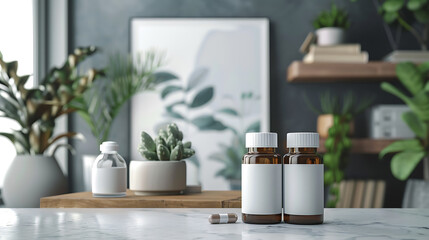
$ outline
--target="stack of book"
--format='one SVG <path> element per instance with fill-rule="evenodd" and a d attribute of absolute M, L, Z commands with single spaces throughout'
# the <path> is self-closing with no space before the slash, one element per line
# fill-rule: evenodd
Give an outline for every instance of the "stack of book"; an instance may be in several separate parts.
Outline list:
<path fill-rule="evenodd" d="M 364 51 L 362 53 L 360 44 L 347 44 L 328 46 L 320 46 L 312 44 L 309 48 L 307 53 L 304 57 L 303 62 L 308 63 L 330 62 L 331 63 L 368 63 L 368 53 Z"/>
<path fill-rule="evenodd" d="M 339 188 L 339 192 L 340 196 L 336 206 L 338 208 L 382 208 L 383 206 L 386 185 L 385 181 L 381 180 L 345 180 L 340 183 Z"/>
<path fill-rule="evenodd" d="M 408 61 L 418 63 L 429 61 L 429 51 L 418 51 L 408 50 L 410 51 L 404 50 L 396 50 L 391 53 L 384 58 L 385 61 L 394 62 L 401 62 Z"/>

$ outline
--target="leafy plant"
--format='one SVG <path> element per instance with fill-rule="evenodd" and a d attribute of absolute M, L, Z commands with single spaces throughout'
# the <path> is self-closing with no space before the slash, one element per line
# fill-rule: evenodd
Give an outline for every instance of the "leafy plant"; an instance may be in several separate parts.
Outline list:
<path fill-rule="evenodd" d="M 52 68 L 37 88 L 30 89 L 26 88 L 25 85 L 30 76 L 17 76 L 18 63 L 16 61 L 10 62 L 4 62 L 0 53 L 0 64 L 1 68 L 0 77 L 0 116 L 11 119 L 18 123 L 20 128 L 9 133 L 1 132 L 0 135 L 9 139 L 14 145 L 18 154 L 43 154 L 51 146 L 55 145 L 58 140 L 65 137 L 71 137 L 78 136 L 78 133 L 72 132 L 67 132 L 53 137 L 53 131 L 55 127 L 55 120 L 60 116 L 76 111 L 76 109 L 70 106 L 70 102 L 84 93 L 101 72 L 90 68 L 87 74 L 81 76 L 77 70 L 77 66 L 87 57 L 93 55 L 96 51 L 95 47 L 76 48 L 74 53 L 69 55 L 67 61 L 59 68 Z M 52 153 L 52 155 L 59 146 L 72 146 L 62 144 L 57 144 Z"/>
<path fill-rule="evenodd" d="M 416 39 L 420 45 L 422 50 L 427 50 L 429 42 L 429 0 L 386 0 L 383 1 L 379 10 L 380 14 L 382 15 L 385 22 L 389 24 L 398 24 L 404 29 L 410 32 Z M 421 28 L 415 25 L 421 25 Z"/>
<path fill-rule="evenodd" d="M 350 25 L 348 14 L 345 10 L 337 8 L 336 4 L 332 4 L 330 11 L 322 11 L 314 21 L 313 20 L 313 25 L 315 29 L 318 29 L 326 27 L 336 27 L 346 29 L 348 29 Z"/>
<path fill-rule="evenodd" d="M 363 111 L 371 105 L 373 99 L 369 97 L 363 97 L 364 100 L 359 103 L 354 95 L 350 93 L 346 95 L 341 100 L 339 97 L 330 95 L 328 92 L 321 95 L 321 111 L 317 108 L 305 97 L 307 103 L 312 110 L 318 114 L 333 114 L 334 121 L 332 127 L 328 130 L 329 135 L 325 142 L 326 153 L 323 156 L 325 168 L 324 177 L 324 181 L 325 185 L 330 186 L 329 191 L 330 196 L 326 206 L 331 207 L 335 207 L 339 199 L 339 192 L 338 185 L 344 177 L 344 171 L 347 165 L 351 146 L 351 141 L 348 135 L 350 128 L 350 124 L 354 117 Z"/>
<path fill-rule="evenodd" d="M 162 57 L 158 57 L 155 52 L 147 52 L 143 59 L 140 55 L 134 60 L 129 56 L 125 56 L 118 54 L 111 56 L 107 67 L 105 71 L 105 81 L 100 81 L 92 87 L 84 94 L 72 102 L 74 108 L 78 109 L 78 112 L 90 127 L 92 133 L 100 144 L 108 139 L 112 124 L 124 104 L 130 100 L 132 96 L 142 91 L 150 89 L 155 85 L 165 80 L 161 77 L 157 77 L 162 72 L 155 74 L 156 69 L 162 65 Z"/>
<path fill-rule="evenodd" d="M 241 160 L 242 156 L 246 153 L 245 140 L 245 133 L 250 132 L 260 132 L 260 121 L 256 121 L 242 129 L 236 129 L 230 126 L 225 125 L 228 129 L 232 131 L 234 135 L 232 139 L 231 144 L 227 145 L 223 143 L 220 143 L 219 146 L 221 150 L 210 155 L 209 154 L 209 159 L 223 163 L 224 167 L 217 172 L 215 176 L 221 176 L 227 179 L 241 179 Z M 230 107 L 219 109 L 218 113 L 226 115 L 238 119 L 242 124 L 244 121 L 245 115 L 244 108 L 245 102 L 257 98 L 253 93 L 250 92 L 246 93 L 241 93 L 241 109 L 234 107 Z M 240 125 L 245 127 L 245 124 Z"/>
<path fill-rule="evenodd" d="M 209 114 L 203 114 L 194 118 L 190 117 L 190 112 L 206 105 L 213 99 L 215 90 L 213 86 L 206 86 L 197 91 L 196 89 L 204 80 L 209 71 L 205 68 L 198 68 L 191 74 L 187 82 L 172 82 L 163 88 L 161 92 L 161 99 L 166 100 L 172 93 L 181 94 L 181 99 L 172 103 L 166 107 L 166 112 L 168 116 L 177 120 L 184 121 L 195 126 L 201 131 L 214 130 L 221 131 L 228 128 L 220 121 Z M 169 74 L 165 74 L 165 79 L 178 79 L 178 77 L 171 73 Z M 182 111 L 178 111 L 178 107 L 182 107 Z"/>
<path fill-rule="evenodd" d="M 379 157 L 382 158 L 388 153 L 395 153 L 391 162 L 391 170 L 393 175 L 400 180 L 406 180 L 421 160 L 429 157 L 429 82 L 428 78 L 429 68 L 429 61 L 420 65 L 416 65 L 412 63 L 406 62 L 397 64 L 396 69 L 396 73 L 398 78 L 402 84 L 407 90 L 408 94 L 398 89 L 391 84 L 385 82 L 380 85 L 382 89 L 398 97 L 408 105 L 411 111 L 405 112 L 402 116 L 403 120 L 416 135 L 416 139 L 400 140 L 395 142 L 388 146 L 380 152 Z M 429 176 L 425 172 L 425 179 L 428 180 Z"/>
<path fill-rule="evenodd" d="M 138 149 L 140 153 L 145 159 L 149 160 L 172 161 L 176 161 L 188 158 L 194 155 L 195 151 L 191 147 L 191 142 L 182 143 L 183 137 L 182 131 L 180 131 L 175 123 L 167 125 L 165 129 L 160 129 L 158 137 L 153 140 L 149 134 L 143 131 L 141 135 L 141 142 Z"/>

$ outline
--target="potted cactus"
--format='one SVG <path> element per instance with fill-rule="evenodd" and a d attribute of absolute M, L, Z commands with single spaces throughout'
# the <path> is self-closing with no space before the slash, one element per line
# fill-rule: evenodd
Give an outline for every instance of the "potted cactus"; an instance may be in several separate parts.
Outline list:
<path fill-rule="evenodd" d="M 180 161 L 189 158 L 196 153 L 191 147 L 191 142 L 183 142 L 183 134 L 174 122 L 159 130 L 159 134 L 154 140 L 150 135 L 143 131 L 141 135 L 141 142 L 138 149 L 144 160 L 142 161 L 131 161 L 130 168 L 130 189 L 137 195 L 149 195 L 178 194 L 186 188 L 186 161 Z"/>

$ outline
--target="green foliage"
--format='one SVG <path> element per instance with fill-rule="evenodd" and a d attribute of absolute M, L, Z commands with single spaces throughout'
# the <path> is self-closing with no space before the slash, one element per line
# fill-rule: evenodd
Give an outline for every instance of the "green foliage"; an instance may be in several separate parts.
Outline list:
<path fill-rule="evenodd" d="M 380 158 L 384 157 L 387 153 L 396 153 L 392 159 L 391 164 L 392 175 L 401 180 L 406 180 L 420 161 L 425 157 L 429 157 L 429 82 L 428 78 L 429 68 L 429 62 L 418 65 L 407 63 L 399 63 L 396 67 L 396 72 L 399 79 L 402 84 L 408 92 L 408 95 L 391 84 L 385 82 L 380 85 L 382 89 L 396 96 L 405 102 L 410 107 L 411 111 L 403 114 L 402 118 L 404 121 L 416 135 L 416 139 L 408 140 L 401 140 L 393 143 L 385 148 L 380 154 Z"/>
<path fill-rule="evenodd" d="M 155 73 L 156 69 L 162 64 L 162 58 L 158 57 L 155 52 L 147 52 L 143 59 L 139 55 L 135 61 L 129 56 L 123 56 L 119 54 L 111 55 L 108 65 L 105 70 L 105 77 L 104 81 L 100 81 L 79 98 L 77 98 L 71 103 L 74 108 L 79 110 L 78 112 L 90 127 L 92 133 L 100 144 L 108 139 L 112 124 L 119 113 L 123 105 L 131 99 L 131 97 L 140 92 L 153 88 L 154 85 L 163 82 L 172 80 L 176 77 L 164 72 Z"/>
<path fill-rule="evenodd" d="M 314 29 L 318 29 L 326 27 L 337 27 L 345 29 L 348 29 L 350 25 L 348 14 L 345 10 L 337 8 L 336 4 L 332 4 L 330 11 L 322 11 L 318 16 L 313 22 Z"/>
<path fill-rule="evenodd" d="M 346 94 L 343 98 L 332 95 L 328 92 L 321 94 L 320 101 L 320 109 L 313 105 L 306 95 L 304 99 L 309 107 L 317 114 L 332 114 L 334 119 L 332 127 L 328 131 L 329 135 L 325 142 L 326 153 L 323 156 L 325 168 L 324 177 L 324 182 L 330 189 L 330 199 L 327 204 L 328 207 L 335 207 L 339 197 L 338 192 L 339 194 L 338 186 L 344 176 L 344 171 L 348 162 L 348 158 L 351 147 L 351 141 L 348 135 L 350 128 L 350 124 L 355 116 L 363 111 L 370 106 L 373 101 L 373 97 L 363 97 L 360 101 L 351 93 Z"/>
<path fill-rule="evenodd" d="M 55 120 L 62 115 L 68 114 L 77 110 L 69 104 L 75 99 L 78 98 L 87 91 L 94 81 L 102 72 L 91 68 L 85 75 L 81 75 L 77 70 L 78 65 L 87 57 L 93 55 L 96 51 L 95 47 L 76 48 L 74 53 L 69 55 L 67 60 L 60 68 L 52 68 L 47 75 L 36 88 L 29 89 L 24 86 L 30 76 L 18 76 L 17 72 L 18 66 L 18 62 L 4 62 L 0 53 L 0 64 L 1 68 L 0 77 L 0 116 L 14 120 L 19 124 L 20 128 L 9 133 L 1 132 L 0 135 L 5 137 L 12 141 L 18 154 L 42 154 L 46 152 L 48 148 L 56 144 L 59 139 L 71 137 L 79 137 L 81 134 L 69 132 L 53 136 L 55 125 Z M 53 155 L 57 148 L 54 147 Z M 62 144 L 61 146 L 71 146 Z"/>
<path fill-rule="evenodd" d="M 384 0 L 379 11 L 382 16 L 385 22 L 389 24 L 398 24 L 405 29 L 410 32 L 417 40 L 421 46 L 422 50 L 426 50 L 428 46 L 429 41 L 426 36 L 429 34 L 429 0 Z M 423 25 L 421 32 L 419 27 L 415 27 L 416 23 L 417 24 Z"/>
<path fill-rule="evenodd" d="M 183 133 L 179 129 L 175 123 L 171 123 L 164 128 L 159 130 L 159 135 L 153 140 L 150 135 L 143 131 L 141 135 L 141 142 L 139 145 L 138 149 L 140 153 L 145 159 L 149 160 L 172 161 L 176 161 L 189 158 L 193 156 L 195 152 L 191 147 L 191 142 L 182 143 L 183 137 Z"/>

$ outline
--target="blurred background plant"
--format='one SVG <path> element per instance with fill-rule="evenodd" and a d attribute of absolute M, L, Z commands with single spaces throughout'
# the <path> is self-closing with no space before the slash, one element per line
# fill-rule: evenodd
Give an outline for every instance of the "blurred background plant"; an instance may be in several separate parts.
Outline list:
<path fill-rule="evenodd" d="M 348 14 L 345 10 L 341 9 L 340 9 L 334 4 L 332 4 L 331 7 L 330 11 L 322 11 L 313 22 L 313 28 L 318 29 L 326 27 L 336 27 L 346 29 L 348 29 L 350 25 Z"/>
<path fill-rule="evenodd" d="M 410 175 L 419 163 L 423 160 L 424 179 L 429 182 L 429 79 L 428 75 L 429 71 L 429 61 L 418 65 L 408 62 L 397 64 L 396 69 L 397 76 L 403 86 L 409 93 L 405 93 L 389 83 L 385 82 L 380 85 L 382 89 L 398 97 L 408 105 L 411 111 L 405 112 L 402 116 L 403 120 L 416 135 L 415 139 L 400 140 L 393 143 L 381 151 L 379 157 L 381 158 L 389 153 L 394 153 L 391 163 L 391 170 L 393 175 L 400 180 L 406 180 Z"/>
<path fill-rule="evenodd" d="M 92 133 L 100 144 L 108 139 L 112 124 L 119 113 L 123 105 L 129 101 L 134 95 L 140 92 L 153 89 L 155 85 L 165 81 L 165 73 L 161 72 L 154 73 L 163 64 L 163 56 L 153 51 L 149 51 L 143 55 L 139 55 L 134 59 L 130 56 L 126 56 L 119 54 L 115 54 L 110 56 L 108 64 L 104 71 L 105 75 L 103 81 L 99 81 L 95 84 L 84 94 L 77 98 L 72 102 L 72 106 L 78 110 L 79 115 L 83 118 L 90 128 Z"/>
<path fill-rule="evenodd" d="M 361 102 L 351 93 L 346 94 L 343 98 L 332 95 L 328 92 L 321 94 L 320 101 L 321 107 L 320 109 L 315 106 L 305 97 L 308 107 L 318 114 L 333 114 L 333 123 L 328 132 L 328 136 L 325 142 L 326 153 L 324 154 L 323 159 L 325 168 L 324 175 L 324 182 L 329 190 L 327 207 L 335 207 L 339 199 L 339 183 L 344 179 L 344 171 L 348 163 L 348 158 L 352 144 L 349 133 L 350 133 L 350 129 L 353 125 L 351 123 L 356 115 L 362 112 L 370 106 L 373 101 L 373 97 L 363 97 Z"/>
<path fill-rule="evenodd" d="M 74 132 L 68 132 L 53 136 L 53 132 L 55 127 L 55 120 L 61 116 L 78 110 L 69 104 L 74 100 L 82 96 L 102 72 L 91 68 L 86 74 L 80 74 L 77 69 L 78 65 L 87 57 L 93 55 L 97 49 L 92 47 L 76 48 L 73 54 L 69 55 L 68 60 L 61 67 L 51 69 L 48 74 L 40 83 L 36 88 L 29 89 L 24 86 L 30 76 L 17 76 L 18 64 L 16 61 L 10 62 L 4 62 L 0 53 L 0 64 L 1 68 L 0 79 L 0 116 L 11 119 L 19 124 L 19 129 L 14 129 L 10 132 L 1 132 L 0 134 L 12 141 L 19 155 L 27 154 L 31 155 L 44 154 L 51 146 L 55 145 L 51 153 L 52 156 L 59 146 L 65 146 L 72 150 L 71 145 L 65 144 L 56 144 L 58 140 L 67 137 L 71 137 L 82 136 Z"/>
<path fill-rule="evenodd" d="M 387 24 L 397 27 L 395 37 L 393 35 L 391 29 L 386 28 L 389 41 L 393 49 L 397 49 L 401 35 L 402 28 L 404 29 L 412 34 L 418 42 L 422 50 L 427 50 L 429 43 L 429 0 L 387 0 L 381 1 L 373 0 L 375 5 L 379 7 L 379 12 Z"/>
<path fill-rule="evenodd" d="M 227 128 L 233 132 L 233 137 L 230 144 L 219 143 L 220 151 L 213 153 L 209 156 L 209 160 L 217 161 L 225 165 L 216 173 L 216 177 L 220 176 L 229 181 L 231 191 L 232 190 L 241 190 L 241 160 L 243 155 L 247 153 L 245 145 L 245 134 L 248 132 L 260 132 L 260 121 L 256 121 L 246 126 L 245 111 L 247 102 L 260 98 L 251 92 L 241 93 L 240 104 L 234 105 L 240 107 L 229 107 L 220 109 L 218 112 L 227 116 L 234 118 L 240 122 L 240 128 L 235 128 L 226 124 Z"/>

